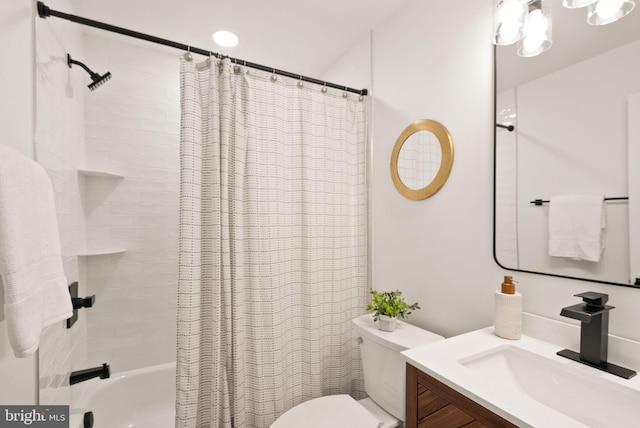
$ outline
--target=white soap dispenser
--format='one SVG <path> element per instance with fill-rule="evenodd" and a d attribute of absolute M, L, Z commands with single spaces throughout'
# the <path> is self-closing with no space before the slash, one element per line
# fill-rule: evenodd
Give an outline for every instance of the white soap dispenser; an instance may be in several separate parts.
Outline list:
<path fill-rule="evenodd" d="M 501 286 L 501 290 L 495 291 L 495 334 L 500 337 L 507 339 L 515 340 L 520 339 L 522 328 L 522 295 L 515 291 L 515 286 L 511 276 L 505 276 L 504 281 Z"/>

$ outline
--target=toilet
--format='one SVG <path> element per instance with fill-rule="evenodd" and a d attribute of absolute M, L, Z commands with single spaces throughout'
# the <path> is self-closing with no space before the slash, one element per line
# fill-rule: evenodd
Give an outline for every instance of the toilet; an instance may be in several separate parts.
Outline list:
<path fill-rule="evenodd" d="M 393 332 L 380 331 L 371 314 L 367 314 L 352 320 L 359 340 L 363 367 L 365 390 L 369 398 L 357 401 L 348 395 L 332 395 L 309 400 L 294 407 L 283 414 L 272 424 L 271 428 L 388 428 L 399 426 L 405 419 L 405 361 L 399 353 L 407 349 L 444 339 L 444 337 L 400 321 L 397 322 L 397 329 Z"/>

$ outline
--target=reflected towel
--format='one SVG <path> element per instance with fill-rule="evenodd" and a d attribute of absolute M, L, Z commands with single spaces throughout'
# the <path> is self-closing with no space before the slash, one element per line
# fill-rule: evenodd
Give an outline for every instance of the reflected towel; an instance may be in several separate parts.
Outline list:
<path fill-rule="evenodd" d="M 599 262 L 605 247 L 604 240 L 605 214 L 603 206 L 604 202 L 604 195 L 568 195 L 551 197 L 549 212 L 549 256 L 564 257 L 595 262 Z"/>
<path fill-rule="evenodd" d="M 9 341 L 17 358 L 25 357 L 38 349 L 43 328 L 54 323 L 69 318 L 72 314 L 72 307 L 63 268 L 59 235 L 52 185 L 46 172 L 38 163 L 27 158 L 15 150 L 0 144 L 0 276 L 4 291 L 4 313 L 7 324 Z"/>

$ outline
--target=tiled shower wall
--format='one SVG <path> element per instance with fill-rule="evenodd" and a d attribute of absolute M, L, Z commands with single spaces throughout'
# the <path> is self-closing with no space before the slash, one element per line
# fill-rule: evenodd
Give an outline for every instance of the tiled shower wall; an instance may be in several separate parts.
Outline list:
<path fill-rule="evenodd" d="M 179 53 L 155 50 L 114 40 L 83 35 L 81 26 L 57 19 L 37 20 L 36 41 L 36 159 L 48 172 L 54 188 L 66 276 L 70 282 L 79 280 L 81 296 L 96 294 L 96 306 L 79 311 L 79 321 L 69 331 L 63 323 L 49 327 L 44 333 L 39 353 L 40 404 L 67 404 L 72 402 L 68 379 L 69 372 L 108 362 L 116 372 L 175 360 L 175 311 L 177 272 L 177 228 L 179 161 Z M 66 53 L 100 73 L 112 71 L 113 79 L 93 92 L 88 90 L 89 76 L 79 67 L 67 67 Z M 121 174 L 123 178 L 84 177 L 78 174 L 78 169 L 95 169 Z M 117 255 L 83 256 L 85 250 L 124 247 L 126 252 Z M 74 13 L 69 0 L 50 0 L 52 8 Z"/>
<path fill-rule="evenodd" d="M 175 360 L 176 326 L 178 198 L 179 184 L 179 52 L 158 49 L 148 44 L 132 44 L 131 39 L 114 39 L 85 35 L 85 60 L 101 74 L 110 71 L 113 76 L 111 80 L 85 97 L 86 168 L 121 174 L 123 178 L 90 177 L 84 179 L 84 206 L 87 224 L 87 241 L 89 249 L 123 248 L 127 251 L 120 254 L 86 257 L 86 282 L 90 293 L 96 295 L 96 306 L 86 313 L 88 321 L 88 358 L 91 365 L 109 362 L 114 373 Z"/>
<path fill-rule="evenodd" d="M 82 37 L 78 26 L 59 20 L 36 20 L 36 99 L 35 158 L 47 171 L 53 185 L 64 264 L 65 274 L 69 283 L 78 280 L 80 271 L 77 250 L 85 238 L 85 222 L 82 210 L 80 186 L 77 171 L 84 163 L 84 150 L 83 103 L 85 90 L 84 81 L 88 76 L 79 68 L 69 69 L 66 62 L 66 53 L 82 58 Z M 39 350 L 39 400 L 41 404 L 66 404 L 70 403 L 69 373 L 73 370 L 82 369 L 86 363 L 86 326 L 83 319 L 68 331 L 63 321 L 44 330 Z M 55 0 L 50 6 L 72 10 L 68 0 Z M 81 293 L 85 289 L 84 284 L 80 284 Z"/>

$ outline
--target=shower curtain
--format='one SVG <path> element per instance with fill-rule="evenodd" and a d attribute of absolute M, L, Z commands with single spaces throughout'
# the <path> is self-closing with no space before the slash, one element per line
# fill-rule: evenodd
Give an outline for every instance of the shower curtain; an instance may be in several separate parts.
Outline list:
<path fill-rule="evenodd" d="M 364 313 L 367 294 L 367 207 L 366 152 L 368 98 L 294 81 L 211 58 L 203 63 L 181 60 L 181 174 L 179 256 L 176 427 L 268 427 L 280 414 L 303 401 L 325 395 L 347 393 L 358 399 L 364 395 L 359 349 L 349 320 Z"/>

